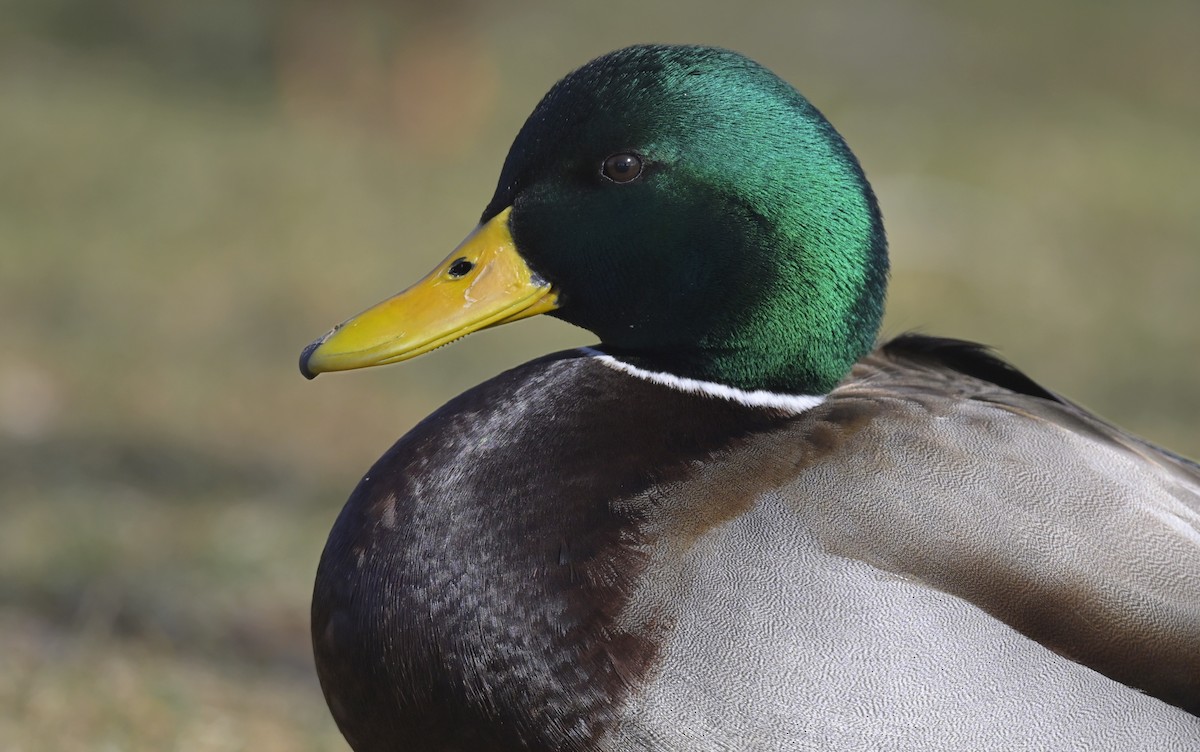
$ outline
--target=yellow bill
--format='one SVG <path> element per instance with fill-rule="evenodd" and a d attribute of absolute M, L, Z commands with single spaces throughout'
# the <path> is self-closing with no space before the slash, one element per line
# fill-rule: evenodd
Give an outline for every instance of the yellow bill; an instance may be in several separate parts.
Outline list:
<path fill-rule="evenodd" d="M 557 309 L 557 294 L 550 284 L 536 275 L 518 253 L 507 223 L 511 209 L 507 209 L 476 229 L 454 251 L 426 277 L 408 289 L 342 323 L 306 348 L 300 357 L 300 370 L 310 379 L 320 373 L 387 364 L 410 359 L 479 330 Z"/>

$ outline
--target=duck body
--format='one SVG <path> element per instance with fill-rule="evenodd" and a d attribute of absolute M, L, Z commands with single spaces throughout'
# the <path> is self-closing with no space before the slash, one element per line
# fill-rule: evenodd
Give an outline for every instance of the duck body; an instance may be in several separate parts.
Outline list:
<path fill-rule="evenodd" d="M 1143 687 L 1194 709 L 1199 694 L 1200 556 L 1175 542 L 1175 521 L 1196 518 L 1197 468 L 1113 431 L 1069 404 L 1009 389 L 956 371 L 908 339 L 867 358 L 827 399 L 801 412 L 677 390 L 619 370 L 591 352 L 565 353 L 522 366 L 458 397 L 401 439 L 364 478 L 335 525 L 318 574 L 312 625 L 318 666 L 334 715 L 356 750 L 1053 749 L 1185 750 L 1200 744 L 1200 719 L 1125 684 Z M 963 476 L 978 478 L 949 503 L 929 489 Z M 1125 495 L 1131 485 L 1143 490 L 1135 503 Z"/>
<path fill-rule="evenodd" d="M 979 345 L 908 334 L 875 348 L 887 275 L 887 246 L 878 205 L 858 163 L 832 126 L 796 91 L 756 63 L 722 49 L 649 45 L 611 52 L 564 78 L 546 95 L 517 136 L 479 227 L 422 282 L 329 331 L 300 356 L 304 375 L 389 363 L 420 355 L 475 330 L 545 312 L 596 333 L 601 344 L 528 362 L 457 397 L 403 436 L 362 479 L 333 527 L 317 575 L 312 614 L 316 668 L 334 718 L 355 751 L 866 750 L 1200 750 L 1200 466 L 1115 428 L 1035 383 Z"/>

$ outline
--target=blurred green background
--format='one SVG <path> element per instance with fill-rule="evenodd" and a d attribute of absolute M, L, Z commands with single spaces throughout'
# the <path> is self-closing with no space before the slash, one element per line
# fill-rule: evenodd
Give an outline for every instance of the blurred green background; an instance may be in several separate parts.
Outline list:
<path fill-rule="evenodd" d="M 402 366 L 304 381 L 295 369 L 299 350 L 330 325 L 412 282 L 467 233 L 490 196 L 507 145 L 538 98 L 558 77 L 597 54 L 637 41 L 704 42 L 739 49 L 779 72 L 820 106 L 856 149 L 879 195 L 890 229 L 895 267 L 886 332 L 918 329 L 990 342 L 1034 377 L 1129 428 L 1192 456 L 1200 455 L 1200 210 L 1200 4 L 1193 1 L 964 3 L 934 0 L 724 3 L 415 2 L 382 4 L 269 0 L 0 0 L 0 429 L 0 747 L 4 750 L 344 750 L 316 686 L 306 637 L 309 587 L 326 532 L 358 475 L 401 433 L 450 396 L 537 354 L 592 341 L 590 335 L 545 318 L 482 334 Z"/>

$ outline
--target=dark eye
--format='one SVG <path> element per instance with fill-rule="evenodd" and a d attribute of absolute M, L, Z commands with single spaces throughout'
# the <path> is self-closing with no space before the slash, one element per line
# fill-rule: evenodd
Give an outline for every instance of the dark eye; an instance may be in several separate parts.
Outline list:
<path fill-rule="evenodd" d="M 602 167 L 602 174 L 610 180 L 616 183 L 628 183 L 637 178 L 642 173 L 643 165 L 641 157 L 631 153 L 619 153 L 606 158 Z"/>
<path fill-rule="evenodd" d="M 449 275 L 454 278 L 459 278 L 467 274 L 474 268 L 474 264 L 465 258 L 459 258 L 453 262 L 447 270 Z"/>

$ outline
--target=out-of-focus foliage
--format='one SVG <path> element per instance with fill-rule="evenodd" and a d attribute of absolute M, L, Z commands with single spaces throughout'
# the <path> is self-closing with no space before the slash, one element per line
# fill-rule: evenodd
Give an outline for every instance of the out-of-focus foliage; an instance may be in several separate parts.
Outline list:
<path fill-rule="evenodd" d="M 890 228 L 895 268 L 886 331 L 914 328 L 990 342 L 1039 380 L 1144 435 L 1192 456 L 1200 454 L 1200 135 L 1199 5 L 1193 2 L 964 4 L 929 0 L 724 3 L 371 3 L 265 0 L 0 0 L 0 310 L 5 342 L 0 377 L 0 744 L 5 750 L 343 749 L 313 679 L 307 645 L 308 590 L 324 536 L 356 477 L 400 434 L 439 403 L 500 370 L 552 349 L 591 342 L 590 334 L 539 319 L 474 337 L 399 367 L 302 380 L 294 364 L 302 346 L 330 325 L 417 278 L 469 230 L 489 197 L 508 142 L 545 89 L 570 68 L 603 51 L 637 41 L 702 42 L 736 48 L 764 62 L 803 90 L 842 130 L 874 182 Z"/>

